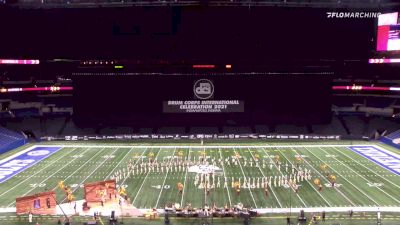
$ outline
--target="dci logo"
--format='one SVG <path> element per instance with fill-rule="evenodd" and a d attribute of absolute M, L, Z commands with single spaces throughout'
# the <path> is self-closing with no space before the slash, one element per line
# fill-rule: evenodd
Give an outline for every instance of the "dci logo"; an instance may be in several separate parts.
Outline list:
<path fill-rule="evenodd" d="M 210 80 L 206 79 L 200 79 L 195 82 L 193 90 L 195 95 L 198 99 L 208 99 L 212 97 L 214 93 L 214 86 L 212 82 Z"/>

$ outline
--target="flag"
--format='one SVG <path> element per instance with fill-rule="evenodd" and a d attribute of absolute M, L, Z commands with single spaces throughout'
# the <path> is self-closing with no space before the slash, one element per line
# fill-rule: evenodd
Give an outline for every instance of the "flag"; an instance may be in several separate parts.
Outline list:
<path fill-rule="evenodd" d="M 59 181 L 58 184 L 58 186 L 60 189 L 64 189 L 65 188 L 64 181 Z"/>

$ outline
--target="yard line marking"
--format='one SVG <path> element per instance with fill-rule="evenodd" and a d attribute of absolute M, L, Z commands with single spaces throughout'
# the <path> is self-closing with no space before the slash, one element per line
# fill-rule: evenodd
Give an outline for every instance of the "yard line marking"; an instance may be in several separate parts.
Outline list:
<path fill-rule="evenodd" d="M 272 158 L 270 156 L 266 151 L 265 148 L 262 148 L 264 152 L 270 160 L 275 166 L 276 168 L 282 176 L 284 175 L 279 169 L 275 162 L 273 162 Z M 296 195 L 302 203 L 304 207 L 308 207 L 307 206 L 301 197 L 297 194 Z M 295 192 L 294 188 L 292 186 L 291 189 Z"/>
<path fill-rule="evenodd" d="M 39 173 L 43 171 L 43 170 L 57 162 L 59 160 L 66 156 L 72 152 L 77 149 L 77 147 L 73 149 L 72 148 L 71 152 L 66 151 L 68 152 L 67 153 L 63 155 L 59 158 L 55 160 L 51 163 L 40 170 L 36 172 L 32 175 L 28 177 L 24 180 L 15 185 L 11 188 L 1 194 L 0 195 L 1 196 L 2 196 L 12 190 L 25 182 L 31 178 L 35 176 Z M 61 151 L 62 151 L 62 149 L 58 150 Z M 29 149 L 31 149 L 30 147 Z"/>
<path fill-rule="evenodd" d="M 185 192 L 186 183 L 188 171 L 190 169 L 186 168 L 186 171 L 184 181 L 184 185 L 181 198 L 180 206 L 183 206 L 183 199 Z M 189 147 L 188 156 L 187 156 L 190 160 L 190 149 Z"/>
<path fill-rule="evenodd" d="M 155 205 L 156 209 L 157 208 L 161 195 L 164 189 L 165 182 L 168 176 L 169 171 L 172 169 L 172 166 L 171 167 L 171 169 L 168 170 L 168 168 L 166 174 L 164 178 L 164 179 L 159 195 Z M 171 162 L 176 158 L 174 158 L 176 149 L 176 147 L 173 152 L 172 156 L 169 160 L 167 165 L 171 165 Z"/>
<path fill-rule="evenodd" d="M 65 178 L 63 178 L 64 181 L 70 178 L 74 174 L 81 168 L 91 161 L 92 157 L 93 158 L 100 153 L 106 149 L 104 147 L 102 150 L 94 154 L 93 156 L 77 169 L 75 171 Z M 58 185 L 56 185 L 52 190 L 55 191 L 53 190 L 57 189 Z M 88 151 L 90 149 L 89 147 Z"/>
<path fill-rule="evenodd" d="M 323 196 L 315 187 L 316 186 L 312 185 L 310 181 L 306 179 L 305 179 L 306 181 L 317 194 L 320 195 L 321 198 L 327 203 L 329 207 L 333 207 L 332 206 Z M 293 166 L 291 167 L 294 167 L 293 163 L 282 153 L 284 152 L 281 152 L 282 156 Z M 302 156 L 301 158 L 304 160 L 304 159 Z M 297 155 L 299 155 L 298 153 Z"/>
<path fill-rule="evenodd" d="M 371 182 L 367 179 L 362 175 L 356 171 L 351 168 L 347 165 L 340 161 L 336 159 L 336 161 L 337 161 L 349 169 L 354 172 L 360 177 L 366 181 L 369 182 Z M 393 195 L 388 194 L 387 192 L 383 190 L 379 187 L 376 188 L 378 189 L 385 194 L 397 202 L 400 203 L 400 201 L 392 196 Z M 322 149 L 322 152 L 323 150 L 326 154 L 326 151 Z"/>
<path fill-rule="evenodd" d="M 362 166 L 370 171 L 376 175 L 374 176 L 377 176 L 385 180 L 398 188 L 400 188 L 400 186 L 395 184 L 396 183 L 391 182 L 393 181 L 388 180 L 374 171 L 369 168 L 370 167 L 365 166 L 361 163 L 358 162 L 356 163 Z M 339 152 L 343 155 L 353 160 L 354 161 L 352 157 L 346 154 L 341 151 L 338 150 L 338 152 Z M 366 162 L 371 162 L 373 161 L 369 161 L 369 160 Z"/>
<path fill-rule="evenodd" d="M 250 192 L 250 194 L 254 203 L 256 208 L 258 208 L 258 207 L 255 200 L 251 190 L 249 185 L 248 188 Z M 244 179 L 248 180 L 247 179 L 246 176 L 244 172 L 241 164 L 239 159 L 237 159 L 238 162 L 241 170 L 244 177 Z M 237 151 L 235 149 L 237 148 L 233 148 L 235 154 L 237 154 Z"/>
<path fill-rule="evenodd" d="M 44 184 L 42 183 L 48 180 L 48 179 L 53 178 L 54 175 L 61 170 L 77 159 L 78 158 L 75 158 L 71 160 L 70 161 L 55 172 L 53 173 L 49 176 L 47 176 L 47 178 L 41 181 L 39 184 Z M 25 196 L 32 191 L 38 187 L 34 187 L 30 189 L 30 190 L 23 194 L 23 196 Z M 90 148 L 86 149 L 83 153 L 86 153 L 89 149 Z M 9 206 L 13 204 L 12 202 Z"/>
<path fill-rule="evenodd" d="M 72 193 L 74 193 L 80 186 L 81 185 L 95 172 L 96 172 L 99 167 L 103 165 L 105 161 L 109 160 L 112 157 L 106 157 L 104 161 L 97 166 L 85 179 L 79 183 L 79 184 L 76 188 L 72 190 Z M 114 154 L 115 152 L 118 148 L 117 148 L 110 154 Z M 66 200 L 66 196 L 61 202 L 62 203 Z"/>
<path fill-rule="evenodd" d="M 142 183 L 136 195 L 135 196 L 135 197 L 132 202 L 132 205 L 134 205 L 134 203 L 137 197 L 138 197 L 141 190 L 150 172 L 151 171 L 148 171 L 143 181 L 142 182 Z M 160 149 L 157 153 L 157 154 L 154 160 L 156 161 L 157 157 L 158 158 L 160 151 L 161 153 L 161 147 Z"/>
<path fill-rule="evenodd" d="M 360 192 L 372 201 L 378 206 L 380 206 L 377 202 L 364 192 L 353 184 L 353 183 L 348 180 L 341 174 L 338 171 L 334 170 L 331 166 L 331 169 L 339 175 L 357 190 Z M 318 157 L 318 156 L 313 153 L 311 152 L 313 151 L 307 150 L 318 159 L 325 164 L 326 164 L 325 161 L 324 161 Z"/>
<path fill-rule="evenodd" d="M 144 160 L 143 159 L 142 157 L 147 150 L 147 149 L 146 147 L 140 156 L 136 161 L 134 165 L 131 167 L 133 168 L 138 164 L 140 160 Z M 121 183 L 122 186 L 128 178 L 129 176 L 129 174 L 127 175 Z M 132 172 L 130 171 L 128 171 L 128 173 Z M 133 149 L 132 147 L 131 150 L 129 152 Z M 129 154 L 128 152 L 127 156 Z"/>
<path fill-rule="evenodd" d="M 279 200 L 275 194 L 274 190 L 273 189 L 271 184 L 270 188 L 271 187 L 272 194 L 273 194 L 278 203 L 280 208 L 282 208 L 282 205 Z M 264 173 L 259 166 L 258 168 L 261 173 L 263 177 L 267 178 Z M 248 150 L 250 153 L 253 159 L 254 159 L 254 156 L 248 147 Z"/>
<path fill-rule="evenodd" d="M 105 180 L 112 175 L 112 174 L 117 168 L 125 159 L 130 153 L 133 149 L 134 148 L 130 148 L 130 149 L 122 159 L 120 160 L 119 161 L 117 164 L 110 173 L 106 176 L 104 180 Z"/>
<path fill-rule="evenodd" d="M 306 163 L 324 179 L 329 182 L 329 180 L 323 175 L 313 166 L 305 159 L 303 159 Z M 335 190 L 343 196 L 341 197 L 344 197 L 348 202 L 354 206 L 356 206 L 349 198 L 336 187 L 334 187 Z M 296 154 L 300 154 L 293 148 L 292 148 L 295 152 Z M 307 148 L 306 149 L 309 151 Z"/>
<path fill-rule="evenodd" d="M 203 184 L 206 184 L 204 188 L 204 205 L 203 203 L 204 207 L 207 203 L 208 206 L 207 199 L 207 185 L 210 185 L 206 182 Z M 206 150 L 207 149 L 203 148 L 203 153 L 204 159 L 202 160 L 206 161 L 207 160 L 206 155 Z"/>
<path fill-rule="evenodd" d="M 225 166 L 223 165 L 225 165 L 224 160 L 225 161 L 223 157 L 221 152 L 221 148 L 217 148 L 219 149 L 220 158 L 224 161 L 221 161 L 223 162 L 222 166 L 223 164 L 222 168 L 223 166 L 223 172 L 224 178 L 226 183 L 228 183 L 228 180 L 226 176 L 225 170 Z M 229 204 L 230 204 L 229 207 L 233 206 L 232 205 L 230 194 L 228 187 L 228 186 L 227 184 L 226 189 L 228 194 Z M 224 184 L 225 186 L 225 183 Z"/>

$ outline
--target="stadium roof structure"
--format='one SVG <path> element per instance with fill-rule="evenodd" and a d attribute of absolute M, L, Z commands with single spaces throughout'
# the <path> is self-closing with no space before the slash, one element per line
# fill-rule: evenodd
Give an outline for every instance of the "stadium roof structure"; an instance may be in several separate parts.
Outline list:
<path fill-rule="evenodd" d="M 219 0 L 215 1 L 205 0 L 155 0 L 151 1 L 129 0 L 95 0 L 97 1 L 89 0 L 2 0 L 0 3 L 7 5 L 15 6 L 25 8 L 80 8 L 113 7 L 153 6 L 246 6 L 250 7 L 263 6 L 292 7 L 304 7 L 327 8 L 377 8 L 396 7 L 400 6 L 400 2 L 396 0 L 269 0 L 265 1 L 261 0 Z"/>

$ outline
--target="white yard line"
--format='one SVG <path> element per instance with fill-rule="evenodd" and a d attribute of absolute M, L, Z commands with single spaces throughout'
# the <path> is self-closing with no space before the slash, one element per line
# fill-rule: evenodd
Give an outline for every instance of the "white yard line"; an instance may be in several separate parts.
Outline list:
<path fill-rule="evenodd" d="M 114 167 L 112 171 L 110 171 L 110 173 L 106 176 L 104 180 L 108 179 L 117 168 L 125 159 L 130 153 L 133 149 L 134 148 L 130 148 L 130 149 L 126 154 L 121 160 L 119 160 L 118 164 Z"/>
<path fill-rule="evenodd" d="M 186 183 L 188 171 L 189 169 L 184 167 L 186 170 L 184 181 L 184 183 L 181 199 L 180 206 L 183 206 L 183 199 L 185 192 Z M 190 159 L 190 154 L 191 150 L 189 147 L 189 152 L 187 157 Z"/>
<path fill-rule="evenodd" d="M 367 179 L 362 175 L 341 161 L 336 159 L 336 157 L 334 157 L 334 161 L 335 160 L 349 169 L 354 173 L 356 174 L 364 180 L 368 182 L 367 183 L 371 181 Z M 392 196 L 393 195 L 388 194 L 387 192 L 383 190 L 379 187 L 375 187 L 378 189 L 386 195 L 398 203 L 400 203 L 400 201 Z M 327 154 L 329 153 L 324 150 L 324 149 L 320 149 L 323 151 Z"/>
<path fill-rule="evenodd" d="M 271 161 L 272 161 L 276 168 L 279 173 L 283 176 L 285 175 L 279 170 L 279 169 L 275 162 L 274 163 L 270 156 L 265 149 L 266 148 L 262 148 L 264 152 L 270 160 Z M 302 203 L 304 207 L 308 207 L 307 206 L 304 201 L 299 195 L 300 194 L 296 194 L 296 195 Z M 293 187 L 292 186 L 291 188 L 293 191 L 294 193 L 295 191 Z M 271 147 L 273 148 L 272 145 Z"/>
<path fill-rule="evenodd" d="M 248 186 L 248 189 L 249 191 L 255 206 L 255 208 L 259 208 L 258 207 L 256 203 L 255 199 L 250 188 L 250 186 Z M 237 159 L 238 162 L 242 173 L 244 177 L 244 179 L 248 180 L 247 179 L 243 169 L 239 159 Z M 237 152 L 235 149 L 236 148 L 233 148 L 234 150 L 235 155 Z"/>
<path fill-rule="evenodd" d="M 173 168 L 172 167 L 171 165 L 171 169 L 167 169 L 167 171 L 162 185 L 161 188 L 159 195 L 156 202 L 155 207 L 157 207 L 162 193 L 164 188 L 165 183 L 168 176 L 169 171 Z M 176 147 L 173 152 L 172 156 L 169 161 L 167 165 L 170 165 L 171 163 L 175 158 L 174 159 L 176 149 Z"/>
<path fill-rule="evenodd" d="M 2 196 L 9 192 L 20 185 L 24 183 L 31 178 L 35 176 L 47 168 L 66 156 L 76 149 L 78 148 L 74 148 L 71 152 L 67 151 L 68 152 L 57 159 L 53 161 L 48 165 L 36 172 L 27 178 L 15 185 L 11 188 L 1 194 L 0 195 L 1 196 Z"/>
<path fill-rule="evenodd" d="M 346 176 L 344 176 L 337 171 L 335 170 L 331 167 L 330 167 L 332 170 L 333 171 L 338 175 L 345 180 L 351 185 L 365 196 L 368 198 L 378 206 L 379 206 L 381 205 L 377 203 L 377 202 L 364 192 L 351 182 L 344 177 Z M 325 164 L 328 165 L 326 162 L 321 159 L 310 150 L 307 150 L 319 160 Z"/>
<path fill-rule="evenodd" d="M 222 170 L 223 169 L 224 180 L 224 184 L 225 186 L 225 182 L 229 184 L 228 181 L 227 176 L 226 178 L 225 167 L 225 161 L 223 157 L 221 152 L 221 148 L 218 148 L 220 156 L 220 157 L 223 161 L 222 160 L 223 164 L 223 166 Z M 232 204 L 230 194 L 228 187 L 230 185 L 227 185 L 226 187 L 227 195 L 228 193 L 229 205 L 230 203 L 229 207 L 232 207 Z"/>
<path fill-rule="evenodd" d="M 67 176 L 69 177 L 63 178 L 63 182 L 64 181 L 68 179 L 74 174 L 77 172 L 88 163 L 90 162 L 92 158 L 93 158 L 104 150 L 106 148 L 103 148 L 103 149 L 94 154 L 94 155 L 77 169 L 72 173 Z M 53 191 L 57 189 L 58 185 L 57 185 L 52 189 Z"/>
<path fill-rule="evenodd" d="M 321 178 L 325 179 L 328 183 L 330 181 L 323 175 L 314 167 L 304 158 L 303 157 L 304 162 L 305 162 L 316 172 L 321 176 Z M 355 204 L 343 193 L 336 187 L 333 188 L 337 191 L 338 191 L 338 193 L 344 197 L 348 202 L 354 206 L 356 206 L 356 204 Z M 295 152 L 297 155 L 301 155 L 293 148 L 292 148 Z"/>
<path fill-rule="evenodd" d="M 138 159 L 137 161 L 136 159 L 135 165 L 134 163 L 133 168 L 138 164 L 140 160 L 144 160 L 143 159 L 142 157 L 147 150 L 147 147 L 142 153 Z M 128 178 L 129 177 L 129 173 L 128 176 L 127 175 L 121 183 L 122 186 Z M 132 147 L 130 151 L 133 149 Z M 129 170 L 128 173 L 130 172 Z"/>
<path fill-rule="evenodd" d="M 206 189 L 207 191 L 207 187 L 206 185 L 204 188 L 204 203 L 203 208 L 207 203 L 207 194 Z M 207 149 L 203 148 L 203 154 L 204 158 L 203 161 L 207 159 L 206 154 L 206 150 Z M 204 183 L 207 185 L 206 182 Z"/>
<path fill-rule="evenodd" d="M 306 181 L 317 194 L 327 203 L 329 207 L 333 207 L 332 206 L 323 196 L 315 187 L 309 180 L 305 179 Z M 293 163 L 284 155 L 283 151 L 281 152 L 280 152 L 285 159 L 293 166 L 291 167 L 294 167 Z"/>
<path fill-rule="evenodd" d="M 381 176 L 373 170 L 361 163 L 360 163 L 354 159 L 350 156 L 346 154 L 341 151 L 338 150 L 339 153 L 340 151 L 340 153 L 348 158 L 349 158 L 353 161 L 367 169 L 371 172 L 378 176 L 382 179 L 383 179 L 388 182 L 397 187 L 398 188 L 400 188 L 400 186 L 387 179 L 382 176 Z M 371 162 L 373 162 L 372 160 Z"/>
<path fill-rule="evenodd" d="M 134 205 L 134 203 L 137 198 L 138 197 L 140 192 L 141 192 L 141 188 L 142 189 L 145 182 L 147 178 L 150 173 L 150 171 L 148 171 L 143 181 L 142 182 L 140 187 L 132 202 L 133 207 Z M 157 159 L 162 150 L 160 147 L 160 150 L 158 152 L 156 158 L 155 156 L 155 160 Z"/>
<path fill-rule="evenodd" d="M 72 191 L 73 194 L 79 187 L 80 189 L 80 185 L 81 185 L 89 178 L 90 178 L 93 173 L 97 171 L 97 169 L 101 167 L 105 162 L 111 158 L 112 157 L 106 157 L 105 160 L 98 165 L 84 180 L 80 182 L 78 186 L 74 189 Z M 66 200 L 66 196 L 61 202 L 62 203 Z M 114 150 L 111 154 L 114 154 L 115 152 L 118 148 Z"/>
<path fill-rule="evenodd" d="M 282 205 L 279 200 L 275 194 L 274 190 L 273 189 L 271 184 L 270 187 L 273 195 L 277 201 L 279 205 L 280 209 L 282 206 Z M 264 173 L 259 166 L 258 168 L 264 178 L 267 178 Z M 255 159 L 253 154 L 252 153 L 248 147 L 248 150 L 251 155 L 253 159 Z"/>

